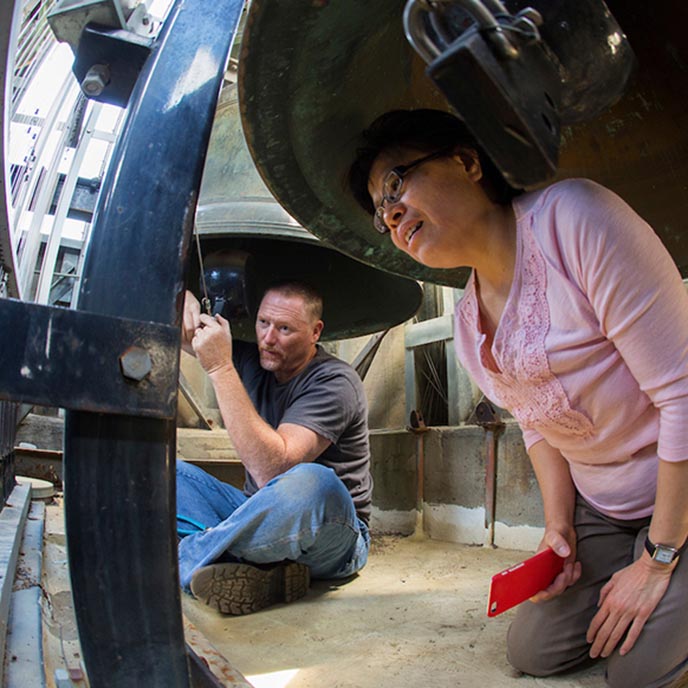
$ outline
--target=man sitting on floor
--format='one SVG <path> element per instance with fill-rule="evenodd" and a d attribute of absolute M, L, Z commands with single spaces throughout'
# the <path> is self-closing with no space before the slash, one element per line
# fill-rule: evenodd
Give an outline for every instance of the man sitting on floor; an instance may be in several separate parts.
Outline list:
<path fill-rule="evenodd" d="M 346 578 L 366 564 L 370 542 L 368 528 L 372 490 L 366 400 L 360 377 L 348 364 L 325 352 L 318 343 L 323 327 L 321 297 L 308 285 L 288 281 L 270 287 L 263 296 L 256 319 L 257 344 L 233 341 L 227 319 L 202 313 L 199 302 L 189 291 L 186 295 L 182 331 L 182 348 L 196 356 L 211 380 L 225 426 L 247 473 L 243 492 L 216 479 L 195 466 L 179 460 L 177 468 L 177 504 L 181 587 L 225 614 L 248 614 L 277 602 L 289 602 L 305 595 L 311 578 Z"/>

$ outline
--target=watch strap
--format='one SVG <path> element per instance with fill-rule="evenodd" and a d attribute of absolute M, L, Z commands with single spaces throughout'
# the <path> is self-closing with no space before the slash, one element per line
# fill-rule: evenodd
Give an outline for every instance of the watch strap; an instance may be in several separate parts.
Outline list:
<path fill-rule="evenodd" d="M 680 548 L 675 548 L 672 546 L 652 543 L 648 535 L 645 540 L 645 548 L 649 555 L 654 559 L 658 548 L 663 548 L 675 550 L 670 562 L 663 562 L 666 563 L 671 563 L 677 559 L 681 555 L 688 545 L 688 541 L 687 539 Z"/>

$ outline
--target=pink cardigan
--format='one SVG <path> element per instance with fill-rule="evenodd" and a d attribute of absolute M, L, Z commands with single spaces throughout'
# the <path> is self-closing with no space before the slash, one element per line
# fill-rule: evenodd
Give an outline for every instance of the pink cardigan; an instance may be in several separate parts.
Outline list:
<path fill-rule="evenodd" d="M 688 460 L 688 295 L 673 261 L 652 229 L 617 195 L 589 180 L 566 180 L 517 198 L 513 203 L 517 221 L 517 253 L 513 284 L 490 351 L 499 369 L 495 370 L 485 354 L 485 335 L 481 332 L 474 277 L 470 278 L 455 315 L 455 345 L 458 358 L 487 397 L 511 413 L 522 427 L 526 448 L 544 439 L 568 460 L 576 489 L 599 511 L 616 518 L 631 519 L 651 515 L 654 505 L 658 456 L 667 461 Z"/>

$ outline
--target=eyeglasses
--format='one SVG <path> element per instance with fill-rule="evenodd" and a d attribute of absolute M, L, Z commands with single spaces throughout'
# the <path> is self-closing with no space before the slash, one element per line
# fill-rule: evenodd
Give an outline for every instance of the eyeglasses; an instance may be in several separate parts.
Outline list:
<path fill-rule="evenodd" d="M 382 201 L 375 211 L 373 219 L 373 223 L 376 230 L 381 234 L 387 234 L 390 230 L 384 219 L 384 203 L 394 203 L 398 202 L 403 194 L 403 187 L 404 179 L 410 171 L 424 163 L 447 155 L 454 149 L 444 149 L 417 159 L 405 165 L 397 166 L 391 169 L 385 177 L 382 190 Z"/>

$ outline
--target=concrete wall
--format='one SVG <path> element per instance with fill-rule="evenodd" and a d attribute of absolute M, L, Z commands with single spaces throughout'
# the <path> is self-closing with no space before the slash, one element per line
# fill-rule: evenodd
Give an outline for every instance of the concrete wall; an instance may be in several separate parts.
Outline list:
<path fill-rule="evenodd" d="M 539 541 L 543 525 L 541 500 L 533 472 L 523 446 L 520 430 L 513 420 L 507 420 L 504 432 L 498 438 L 494 530 L 485 526 L 486 482 L 486 432 L 479 426 L 466 423 L 454 426 L 428 428 L 427 432 L 416 434 L 408 429 L 406 333 L 405 325 L 390 329 L 382 341 L 364 379 L 370 414 L 372 465 L 374 484 L 372 526 L 375 532 L 410 534 L 415 532 L 439 540 L 476 544 L 491 544 L 525 550 L 533 549 Z M 214 430 L 199 430 L 198 417 L 180 394 L 178 446 L 179 455 L 198 464 L 219 478 L 241 487 L 243 470 L 224 433 L 211 386 L 204 372 L 193 357 L 183 354 L 181 364 L 185 378 Z M 47 450 L 61 450 L 61 420 L 56 420 L 59 430 L 53 426 L 48 434 L 35 417 L 32 423 L 20 428 L 19 437 Z M 352 364 L 370 338 L 362 337 L 326 345 L 329 350 Z M 419 482 L 417 475 L 422 453 L 423 480 Z M 36 457 L 38 469 L 45 461 L 45 455 Z"/>
<path fill-rule="evenodd" d="M 420 436 L 406 430 L 374 431 L 371 436 L 372 470 L 375 485 L 374 489 L 372 526 L 375 531 L 411 534 L 417 529 L 418 449 L 422 442 L 423 465 L 422 526 L 423 534 L 434 539 L 473 544 L 490 544 L 517 549 L 534 549 L 541 538 L 543 522 L 542 503 L 534 474 L 525 451 L 520 430 L 514 421 L 507 421 L 504 432 L 497 438 L 497 460 L 494 539 L 489 543 L 490 532 L 486 526 L 486 431 L 476 425 L 465 425 L 454 427 L 432 428 Z"/>
<path fill-rule="evenodd" d="M 487 544 L 529 550 L 536 547 L 542 535 L 543 521 L 542 503 L 535 477 L 524 447 L 519 426 L 510 418 L 505 419 L 505 428 L 497 440 L 497 464 L 494 529 L 486 528 L 486 432 L 479 426 L 466 423 L 480 395 L 464 370 L 458 367 L 456 374 L 465 398 L 461 399 L 461 425 L 431 428 L 420 436 L 408 430 L 408 407 L 404 381 L 409 372 L 405 346 L 415 337 L 407 337 L 409 323 L 393 329 L 387 334 L 363 381 L 370 407 L 372 466 L 374 482 L 372 527 L 379 532 L 410 534 L 421 530 L 424 535 L 435 539 L 472 544 Z M 363 337 L 337 343 L 336 355 L 352 363 L 369 338 Z M 445 305 L 437 313 L 438 317 L 450 317 L 457 294 L 447 288 L 434 296 Z M 418 497 L 418 450 L 422 447 L 423 461 L 422 498 Z"/>
<path fill-rule="evenodd" d="M 438 540 L 474 544 L 487 544 L 489 533 L 485 525 L 486 481 L 486 433 L 479 425 L 431 428 L 419 435 L 404 428 L 371 431 L 372 472 L 374 481 L 372 527 L 376 533 L 421 534 Z M 542 504 L 533 472 L 525 452 L 519 428 L 513 421 L 507 421 L 505 429 L 497 441 L 497 460 L 494 545 L 516 549 L 531 550 L 539 543 L 542 525 Z M 59 481 L 61 477 L 62 419 L 30 414 L 19 428 L 17 441 L 30 442 L 38 451 L 22 450 L 17 454 L 21 462 L 21 474 Z M 177 441 L 179 455 L 199 465 L 220 479 L 240 487 L 243 483 L 243 469 L 225 432 L 220 430 L 179 429 Z M 418 471 L 422 453 L 423 479 L 419 488 Z M 55 476 L 46 475 L 49 467 Z"/>

